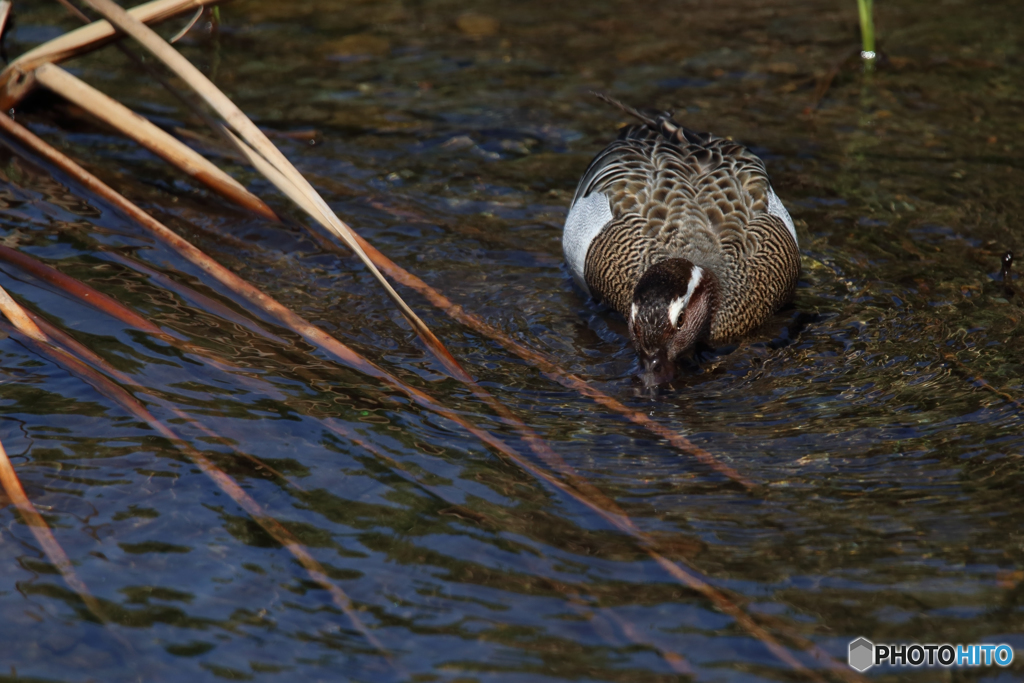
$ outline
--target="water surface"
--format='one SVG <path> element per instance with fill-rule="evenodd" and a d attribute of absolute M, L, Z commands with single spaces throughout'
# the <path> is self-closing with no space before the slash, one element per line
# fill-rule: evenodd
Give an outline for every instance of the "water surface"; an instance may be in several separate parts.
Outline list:
<path fill-rule="evenodd" d="M 844 664 L 848 642 L 861 635 L 878 642 L 1007 642 L 1024 653 L 1022 300 L 1007 296 L 997 278 L 1003 251 L 1022 253 L 1024 73 L 1018 3 L 908 2 L 876 8 L 885 64 L 869 79 L 847 57 L 858 45 L 855 2 L 717 3 L 277 2 L 247 0 L 223 7 L 220 35 L 191 34 L 181 49 L 266 130 L 308 177 L 340 215 L 392 259 L 514 339 L 673 430 L 759 486 L 751 492 L 649 432 L 553 381 L 494 341 L 456 322 L 408 288 L 400 292 L 473 375 L 681 566 L 718 589 L 805 666 L 827 680 L 843 680 L 807 649 L 811 643 Z M 0 435 L 26 489 L 112 623 L 100 624 L 50 565 L 12 505 L 0 510 L 0 680 L 71 681 L 806 681 L 733 617 L 668 574 L 638 544 L 587 507 L 484 445 L 460 426 L 332 359 L 256 312 L 64 175 L 0 148 L 0 239 L 115 298 L 192 346 L 187 349 L 136 331 L 4 263 L 1 286 L 142 385 L 132 391 L 153 413 L 220 466 L 307 547 L 388 654 L 382 654 L 280 545 L 170 443 L 88 384 L 11 337 L 0 341 Z M 576 182 L 592 156 L 613 137 L 623 118 L 587 93 L 602 90 L 633 104 L 671 108 L 685 125 L 741 140 L 762 156 L 799 232 L 804 272 L 793 306 L 739 346 L 705 357 L 656 399 L 638 394 L 624 323 L 574 290 L 561 259 L 560 231 Z M 251 217 L 190 182 L 138 147 L 52 98 L 37 97 L 17 117 L 225 265 L 378 364 L 505 441 L 536 466 L 551 471 L 516 429 L 443 372 L 355 258 L 293 223 L 283 226 Z M 113 49 L 69 62 L 71 71 L 167 128 L 199 126 Z M 53 2 L 22 5 L 7 49 L 13 56 L 75 25 Z M 1009 669 L 888 671 L 879 680 L 1020 680 L 1023 656 Z M 195 142 L 282 213 L 298 214 L 254 171 Z M 819 99 L 816 86 L 838 64 L 832 85 Z M 251 456 L 288 477 L 284 481 L 240 455 Z"/>

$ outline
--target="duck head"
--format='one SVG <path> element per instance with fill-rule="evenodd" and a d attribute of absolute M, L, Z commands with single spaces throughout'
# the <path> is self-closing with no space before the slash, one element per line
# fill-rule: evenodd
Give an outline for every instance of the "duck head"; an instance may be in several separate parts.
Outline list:
<path fill-rule="evenodd" d="M 676 360 L 690 352 L 698 341 L 707 338 L 718 295 L 717 277 L 708 268 L 702 268 L 683 258 L 673 258 L 656 263 L 645 272 L 635 287 L 628 323 L 629 331 L 641 364 L 641 379 L 646 387 L 654 387 L 672 380 L 676 373 Z"/>

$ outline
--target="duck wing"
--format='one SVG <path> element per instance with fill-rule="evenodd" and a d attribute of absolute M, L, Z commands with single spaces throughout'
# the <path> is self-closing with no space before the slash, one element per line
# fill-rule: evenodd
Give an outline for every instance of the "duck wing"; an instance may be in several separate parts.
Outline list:
<path fill-rule="evenodd" d="M 655 262 L 679 256 L 711 269 L 718 275 L 725 310 L 715 317 L 721 331 L 750 327 L 736 315 L 760 312 L 761 304 L 774 306 L 791 291 L 799 266 L 795 228 L 788 213 L 771 188 L 763 161 L 741 144 L 709 134 L 695 132 L 674 122 L 669 114 L 639 112 L 608 99 L 643 122 L 623 128 L 618 137 L 591 162 L 578 185 L 562 239 L 572 273 L 583 288 L 625 315 L 637 280 Z M 776 294 L 773 287 L 755 289 L 751 287 L 760 276 L 757 271 L 780 275 L 781 290 Z"/>
<path fill-rule="evenodd" d="M 745 229 L 756 214 L 768 211 L 772 192 L 763 162 L 739 143 L 684 128 L 662 113 L 653 125 L 647 123 L 628 126 L 621 131 L 618 139 L 602 151 L 591 163 L 578 186 L 573 204 L 596 191 L 607 196 L 613 216 L 619 218 L 635 214 L 646 220 L 642 234 L 671 250 L 695 239 L 723 248 L 727 245 L 744 251 Z"/>

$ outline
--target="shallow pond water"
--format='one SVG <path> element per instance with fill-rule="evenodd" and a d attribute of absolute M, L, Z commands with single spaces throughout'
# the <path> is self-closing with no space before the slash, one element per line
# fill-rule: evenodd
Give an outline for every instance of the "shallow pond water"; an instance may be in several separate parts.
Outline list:
<path fill-rule="evenodd" d="M 13 337 L 0 340 L 0 435 L 25 488 L 110 621 L 102 625 L 60 578 L 11 504 L 0 511 L 0 681 L 670 681 L 857 680 L 845 663 L 848 642 L 1010 643 L 1020 655 L 1010 668 L 870 670 L 878 680 L 1018 681 L 1024 673 L 1024 342 L 1024 305 L 997 281 L 1003 252 L 1023 253 L 1024 63 L 1019 2 L 907 2 L 876 7 L 884 63 L 872 78 L 847 58 L 858 43 L 854 1 L 650 3 L 241 1 L 224 6 L 219 35 L 191 34 L 180 48 L 266 130 L 309 178 L 341 216 L 393 260 L 502 332 L 690 442 L 686 450 L 562 385 L 405 287 L 399 290 L 472 375 L 562 458 L 562 471 L 432 358 L 355 257 L 300 227 L 256 219 L 189 182 L 158 160 L 54 98 L 36 97 L 18 110 L 18 120 L 72 156 L 235 272 L 519 453 L 527 467 L 485 445 L 460 425 L 324 354 L 250 308 L 58 171 L 0 148 L 0 240 L 119 300 L 186 344 L 141 333 L 2 262 L 0 284 L 25 305 L 91 348 L 137 384 L 132 394 L 225 472 L 302 543 L 354 605 L 350 614 L 177 447 L 85 382 Z M 559 234 L 577 179 L 623 120 L 589 91 L 602 90 L 633 104 L 673 109 L 684 124 L 744 141 L 763 157 L 800 233 L 803 273 L 794 304 L 748 341 L 703 357 L 661 396 L 639 395 L 624 323 L 574 290 L 562 261 Z M 199 128 L 156 86 L 110 47 L 66 67 L 163 126 Z M 55 2 L 15 3 L 19 22 L 6 47 L 12 56 L 75 26 Z M 567 482 L 568 467 L 627 514 L 633 536 L 542 474 Z M 194 143 L 282 212 L 292 211 L 266 181 L 207 143 Z M 695 582 L 681 580 L 648 553 L 638 533 Z M 721 473 L 727 467 L 755 486 L 745 487 Z M 829 89 L 817 87 L 837 67 Z"/>

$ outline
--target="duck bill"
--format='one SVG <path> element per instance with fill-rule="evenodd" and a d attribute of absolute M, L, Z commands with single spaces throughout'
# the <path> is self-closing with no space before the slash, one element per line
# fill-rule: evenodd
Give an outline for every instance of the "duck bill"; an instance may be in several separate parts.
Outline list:
<path fill-rule="evenodd" d="M 660 352 L 659 354 L 651 358 L 641 359 L 641 370 L 640 377 L 645 388 L 654 388 L 672 381 L 675 377 L 676 373 L 676 367 L 674 363 L 668 359 L 664 352 Z"/>

